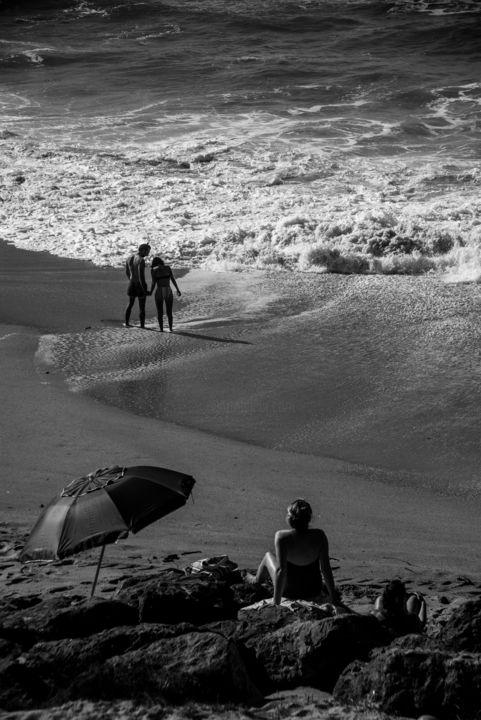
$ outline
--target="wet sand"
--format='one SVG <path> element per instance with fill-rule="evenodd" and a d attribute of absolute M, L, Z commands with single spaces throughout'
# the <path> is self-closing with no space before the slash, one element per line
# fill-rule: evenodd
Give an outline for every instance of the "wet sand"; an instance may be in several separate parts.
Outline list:
<path fill-rule="evenodd" d="M 8 546 L 18 545 L 44 505 L 67 481 L 100 467 L 111 465 L 156 464 L 187 472 L 197 478 L 193 503 L 107 550 L 99 591 L 108 591 L 112 577 L 142 567 L 154 567 L 169 562 L 182 566 L 200 557 L 224 553 L 244 567 L 253 567 L 271 544 L 274 531 L 283 524 L 284 506 L 296 495 L 311 499 L 318 522 L 327 531 L 337 581 L 381 582 L 396 575 L 409 579 L 414 586 L 456 587 L 457 578 L 479 574 L 479 499 L 439 493 L 419 484 L 390 482 L 386 471 L 376 471 L 362 464 L 252 444 L 115 408 L 67 388 L 59 371 L 34 358 L 42 335 L 53 333 L 106 333 L 112 337 L 121 332 L 127 346 L 164 340 L 157 332 L 120 329 L 121 311 L 125 302 L 125 282 L 121 271 L 96 269 L 87 264 L 14 249 L 1 244 L 1 376 L 3 404 L 1 423 L 3 476 L 1 486 L 2 574 L 9 592 L 32 591 L 37 586 L 89 583 L 97 552 L 78 556 L 73 564 L 53 566 L 50 573 L 20 566 L 9 558 Z M 232 316 L 228 334 L 223 320 L 222 337 L 247 343 L 211 343 L 249 349 L 265 338 L 266 323 Z M 186 297 L 197 297 L 204 288 L 216 286 L 216 298 L 225 294 L 225 310 L 232 301 L 232 279 L 197 272 L 184 275 L 179 281 Z M 215 336 L 215 326 L 207 327 L 208 319 L 192 307 L 179 316 L 179 336 L 165 336 L 173 348 L 196 339 L 180 335 L 183 321 L 185 333 Z M 247 298 L 245 307 L 252 308 L 262 275 L 235 276 L 235 296 Z M 223 391 L 204 376 L 202 364 L 194 380 L 207 394 Z M 166 364 L 190 362 L 188 350 L 167 353 Z M 220 371 L 227 359 L 223 354 L 208 358 Z M 264 308 L 277 298 L 271 283 L 272 292 L 262 294 Z M 149 325 L 156 327 L 150 312 Z"/>

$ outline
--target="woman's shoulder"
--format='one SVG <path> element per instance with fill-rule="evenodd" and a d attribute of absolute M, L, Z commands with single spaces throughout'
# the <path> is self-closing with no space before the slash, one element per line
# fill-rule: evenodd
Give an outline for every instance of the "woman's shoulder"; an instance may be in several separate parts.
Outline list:
<path fill-rule="evenodd" d="M 280 529 L 282 530 L 278 530 L 275 534 L 275 541 L 277 542 L 281 542 L 286 541 L 294 535 L 296 533 L 291 529 Z"/>
<path fill-rule="evenodd" d="M 315 537 L 323 540 L 326 539 L 326 535 L 324 531 L 322 529 L 318 528 L 310 528 L 309 527 L 308 532 L 312 537 Z"/>

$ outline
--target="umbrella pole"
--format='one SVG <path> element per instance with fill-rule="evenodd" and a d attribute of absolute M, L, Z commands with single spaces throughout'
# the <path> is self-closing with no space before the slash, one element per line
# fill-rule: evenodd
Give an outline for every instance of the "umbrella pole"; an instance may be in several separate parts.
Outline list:
<path fill-rule="evenodd" d="M 97 583 L 101 565 L 103 558 L 105 550 L 105 544 L 102 546 L 97 566 L 90 597 L 93 597 L 94 595 Z"/>

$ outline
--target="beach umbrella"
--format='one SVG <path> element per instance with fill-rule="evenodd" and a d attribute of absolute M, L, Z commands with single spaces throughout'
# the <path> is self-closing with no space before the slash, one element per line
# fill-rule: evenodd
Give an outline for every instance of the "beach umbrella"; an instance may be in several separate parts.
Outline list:
<path fill-rule="evenodd" d="M 57 560 L 96 546 L 102 546 L 91 595 L 94 593 L 106 545 L 128 536 L 129 532 L 136 533 L 143 528 L 184 505 L 192 491 L 195 481 L 191 476 L 161 467 L 147 466 L 120 467 L 116 466 L 98 470 L 71 482 L 47 505 L 34 526 L 19 557 L 19 561 L 40 560 Z"/>

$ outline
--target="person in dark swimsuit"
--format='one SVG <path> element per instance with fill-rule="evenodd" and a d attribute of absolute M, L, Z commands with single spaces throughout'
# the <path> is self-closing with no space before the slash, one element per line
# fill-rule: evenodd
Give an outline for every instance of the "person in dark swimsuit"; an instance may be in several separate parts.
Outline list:
<path fill-rule="evenodd" d="M 381 595 L 376 599 L 373 614 L 379 620 L 382 625 L 392 632 L 395 637 L 413 633 L 422 633 L 427 622 L 427 612 L 426 603 L 422 595 L 418 593 L 408 593 L 404 584 L 401 580 L 396 579 L 387 583 Z"/>
<path fill-rule="evenodd" d="M 273 581 L 274 591 L 273 598 L 274 604 L 280 604 L 282 598 L 312 600 L 336 604 L 340 602 L 339 594 L 335 587 L 329 556 L 328 540 L 324 532 L 320 529 L 308 527 L 312 516 L 311 504 L 301 498 L 288 505 L 286 519 L 291 529 L 277 531 L 274 538 L 275 548 L 275 555 L 268 551 L 260 563 L 254 582 L 260 583 L 269 578 Z"/>
<path fill-rule="evenodd" d="M 130 327 L 130 316 L 137 297 L 139 304 L 139 311 L 140 325 L 143 329 L 145 325 L 145 311 L 148 292 L 147 284 L 145 278 L 145 259 L 148 255 L 150 251 L 150 245 L 144 243 L 139 246 L 137 254 L 131 256 L 126 262 L 125 269 L 129 282 L 127 293 L 129 297 L 129 303 L 125 313 L 125 327 Z"/>
<path fill-rule="evenodd" d="M 163 306 L 165 305 L 170 333 L 173 331 L 173 294 L 170 285 L 171 281 L 177 292 L 177 296 L 181 297 L 181 293 L 175 279 L 170 266 L 164 264 L 163 260 L 159 257 L 154 257 L 152 261 L 151 271 L 152 283 L 150 293 L 151 295 L 155 288 L 155 300 L 160 333 L 163 332 Z"/>

